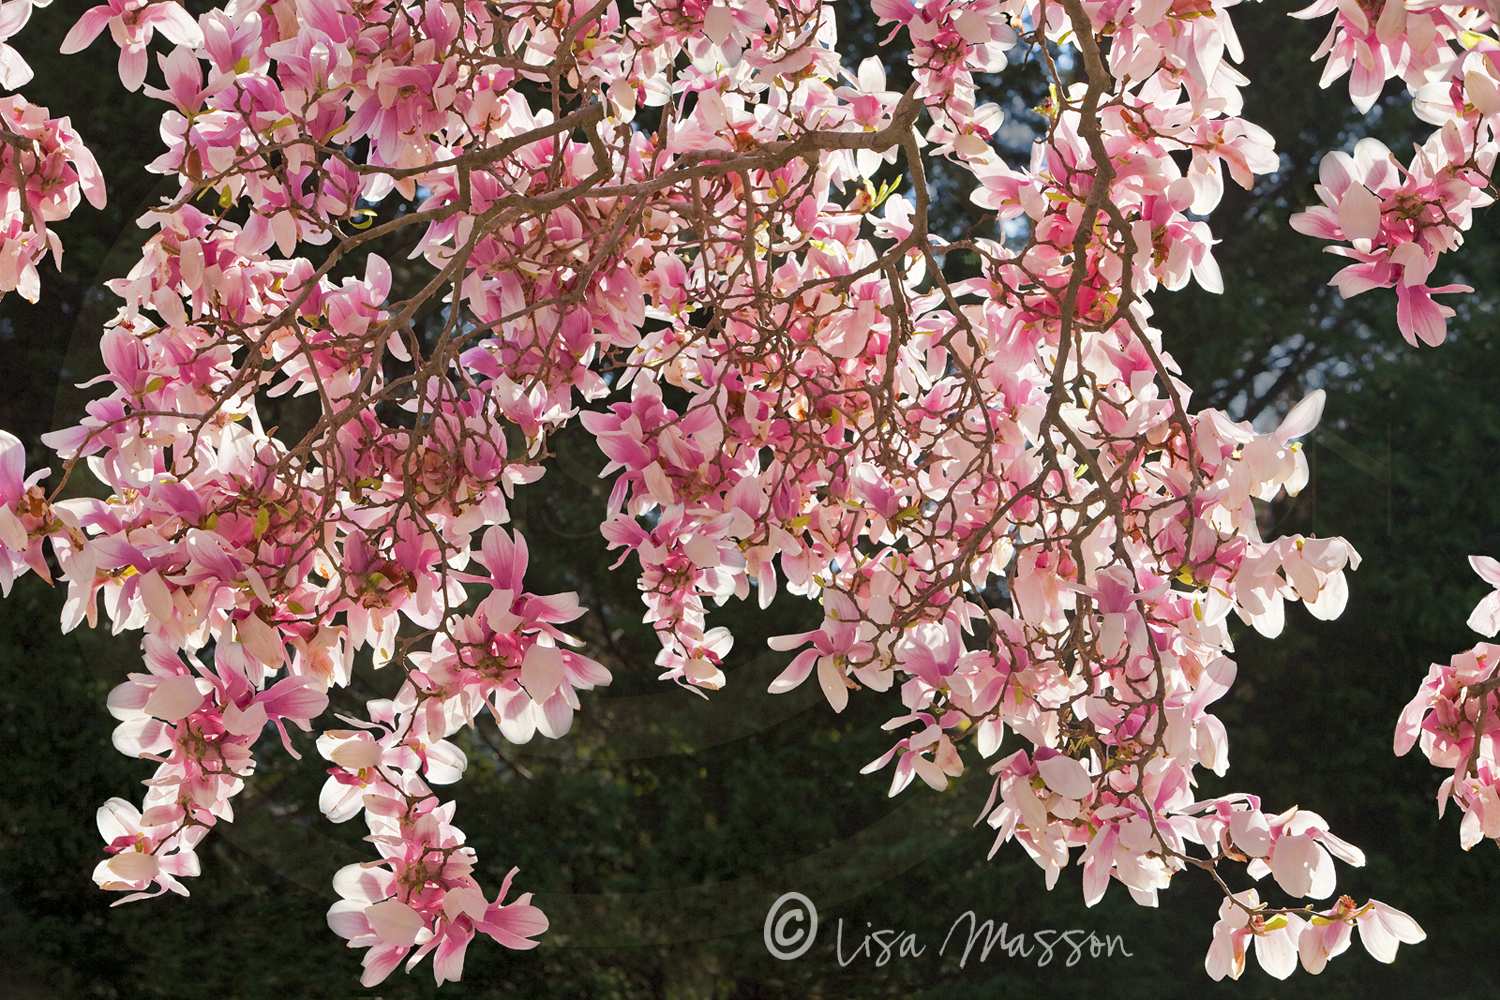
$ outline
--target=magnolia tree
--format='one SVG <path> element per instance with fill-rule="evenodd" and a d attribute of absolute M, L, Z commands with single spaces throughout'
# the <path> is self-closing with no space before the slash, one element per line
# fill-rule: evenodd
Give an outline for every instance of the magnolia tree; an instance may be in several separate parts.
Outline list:
<path fill-rule="evenodd" d="M 0 583 L 28 570 L 67 581 L 63 630 L 96 621 L 100 600 L 115 629 L 143 629 L 144 667 L 110 693 L 118 749 L 159 763 L 141 806 L 113 798 L 98 813 L 106 851 L 94 879 L 129 900 L 186 889 L 204 834 L 231 815 L 265 726 L 311 728 L 362 648 L 405 675 L 396 696 L 321 725 L 325 814 L 368 823 L 373 858 L 337 873 L 329 926 L 364 953 L 366 986 L 432 952 L 437 982 L 457 978 L 475 933 L 529 949 L 548 924 L 530 899 L 474 880 L 475 855 L 433 786 L 457 781 L 467 762 L 450 737 L 488 712 L 512 742 L 564 735 L 584 691 L 611 680 L 562 628 L 582 613 L 574 595 L 526 592 L 527 542 L 504 526 L 515 487 L 541 477 L 554 434 L 577 419 L 609 458 L 608 544 L 636 557 L 663 678 L 703 694 L 722 686 L 730 634 L 707 624 L 707 603 L 787 591 L 822 602 L 823 627 L 771 641 L 796 655 L 770 692 L 816 680 L 834 712 L 866 688 L 890 700 L 895 744 L 866 769 L 941 789 L 968 766 L 988 766 L 995 783 L 981 818 L 1043 867 L 1049 885 L 1075 861 L 1090 905 L 1116 880 L 1143 906 L 1191 867 L 1226 893 L 1205 962 L 1211 977 L 1240 976 L 1250 944 L 1269 973 L 1318 972 L 1358 935 L 1380 961 L 1425 935 L 1410 917 L 1381 902 L 1335 897 L 1335 859 L 1358 866 L 1364 857 L 1311 810 L 1265 811 L 1254 793 L 1194 799 L 1195 768 L 1226 772 L 1227 734 L 1209 708 L 1234 682 L 1229 615 L 1276 636 L 1289 600 L 1326 619 L 1341 613 L 1357 555 L 1341 538 L 1261 538 L 1254 503 L 1299 491 L 1309 476 L 1296 440 L 1316 426 L 1324 398 L 1313 392 L 1269 432 L 1192 405 L 1145 298 L 1156 289 L 1221 288 L 1208 218 L 1228 181 L 1247 187 L 1279 166 L 1271 135 L 1243 117 L 1231 0 L 873 0 L 913 83 L 890 91 L 881 59 L 842 60 L 831 5 L 818 1 L 234 0 L 195 19 L 174 0 L 111 0 L 82 14 L 62 49 L 118 46 L 121 83 L 163 101 L 159 171 L 179 187 L 141 220 L 151 231 L 101 339 L 107 389 L 80 424 L 47 437 L 64 470 L 48 489 L 9 435 L 0 446 Z M 1436 346 L 1450 315 L 1428 278 L 1488 197 L 1500 110 L 1500 11 L 1438 0 L 1322 0 L 1296 16 L 1332 17 L 1324 85 L 1344 75 L 1361 112 L 1398 76 L 1436 132 L 1405 164 L 1373 139 L 1322 158 L 1319 206 L 1293 224 L 1353 261 L 1333 278 L 1343 295 L 1394 286 L 1401 333 Z M 35 300 L 42 257 L 62 250 L 47 224 L 104 195 L 99 170 L 70 124 L 14 95 L 4 100 L 2 288 Z M 1455 774 L 1442 790 L 1464 809 L 1463 846 L 1500 835 L 1497 647 L 1484 645 L 1433 671 L 1396 732 Z M 986 90 L 1010 68 L 1043 73 L 1052 86 L 1028 167 L 1007 164 L 993 140 L 1005 116 Z M 976 204 L 1000 219 L 1004 239 L 943 240 L 931 231 L 929 168 L 972 174 Z M 316 416 L 300 438 L 265 429 L 256 408 L 283 394 L 308 397 Z M 398 290 L 374 242 L 405 230 L 417 280 Z M 11 37 L 46 0 L 0 3 L 0 35 Z M 1268 906 L 1247 883 L 1267 876 L 1302 905 Z M 5 86 L 23 86 L 31 73 L 8 45 L 0 51 Z M 69 478 L 88 474 L 112 496 L 62 498 Z M 1500 629 L 1498 594 L 1472 620 L 1487 635 Z M 978 263 L 961 281 L 944 264 L 958 252 Z"/>

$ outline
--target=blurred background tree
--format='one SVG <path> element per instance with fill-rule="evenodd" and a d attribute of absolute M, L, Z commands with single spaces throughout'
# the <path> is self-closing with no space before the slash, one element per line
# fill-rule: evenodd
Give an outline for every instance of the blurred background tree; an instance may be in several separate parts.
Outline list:
<path fill-rule="evenodd" d="M 1280 531 L 1346 535 L 1364 556 L 1345 615 L 1326 624 L 1295 610 L 1275 643 L 1238 629 L 1240 679 L 1224 710 L 1235 766 L 1224 779 L 1204 776 L 1204 795 L 1243 788 L 1270 793 L 1266 808 L 1311 807 L 1369 855 L 1366 869 L 1340 868 L 1340 891 L 1378 895 L 1413 914 L 1429 935 L 1387 968 L 1360 954 L 1280 984 L 1252 966 L 1240 982 L 1211 983 L 1201 967 L 1219 891 L 1185 872 L 1155 911 L 1136 907 L 1117 885 L 1094 910 L 1083 908 L 1076 868 L 1051 892 L 1016 844 L 986 859 L 992 832 L 970 827 L 991 782 L 977 765 L 941 796 L 917 784 L 892 801 L 884 777 L 857 772 L 883 751 L 884 698 L 856 697 L 835 717 L 812 686 L 775 698 L 764 691 L 788 657 L 766 652 L 764 637 L 815 627 L 815 606 L 782 596 L 766 613 L 734 602 L 716 614 L 737 636 L 726 689 L 708 702 L 657 681 L 630 564 L 613 573 L 596 528 L 602 516 L 601 455 L 578 430 L 561 440 L 551 474 L 521 493 L 512 513 L 533 544 L 530 590 L 577 590 L 590 612 L 579 630 L 616 680 L 589 698 L 566 739 L 510 747 L 491 724 L 466 745 L 471 771 L 451 792 L 492 885 L 514 864 L 553 924 L 534 953 L 476 945 L 447 997 L 609 998 L 1100 997 L 1500 996 L 1500 965 L 1474 966 L 1472 941 L 1500 927 L 1500 866 L 1488 842 L 1462 853 L 1455 814 L 1439 821 L 1432 804 L 1442 774 L 1420 759 L 1391 756 L 1393 722 L 1431 662 L 1472 643 L 1463 621 L 1484 588 L 1464 562 L 1467 553 L 1500 553 L 1500 493 L 1493 489 L 1500 424 L 1495 215 L 1482 215 L 1455 265 L 1478 291 L 1461 303 L 1446 346 L 1417 353 L 1395 331 L 1393 292 L 1344 301 L 1325 282 L 1337 265 L 1285 221 L 1312 198 L 1318 156 L 1373 134 L 1400 150 L 1420 132 L 1395 89 L 1365 117 L 1319 89 L 1310 56 L 1322 33 L 1271 2 L 1234 11 L 1247 55 L 1247 116 L 1276 135 L 1283 169 L 1249 193 L 1230 186 L 1218 211 L 1225 295 L 1189 290 L 1155 296 L 1158 319 L 1200 405 L 1267 420 L 1312 387 L 1330 391 L 1322 432 L 1310 445 L 1315 480 L 1296 501 L 1263 512 Z M 0 997 L 302 998 L 436 996 L 425 968 L 361 992 L 356 958 L 324 924 L 334 870 L 361 857 L 362 824 L 330 825 L 315 805 L 324 775 L 308 738 L 299 765 L 268 739 L 234 822 L 211 835 L 192 894 L 111 909 L 88 875 L 102 855 L 92 815 L 109 795 L 132 798 L 149 769 L 112 749 L 105 694 L 138 664 L 137 637 L 57 630 L 62 594 L 28 575 L 0 607 L 0 948 Z M 71 387 L 98 371 L 97 334 L 116 305 L 100 283 L 127 270 L 142 236 L 133 221 L 151 202 L 159 107 L 119 88 L 111 59 L 55 55 L 70 18 L 52 9 L 17 39 L 38 77 L 28 92 L 56 114 L 69 112 L 106 172 L 111 205 L 57 225 L 68 249 L 63 273 L 42 268 L 42 301 L 0 300 L 0 424 L 26 440 L 33 468 L 45 459 L 38 435 L 75 420 L 86 394 Z M 1120 937 L 1131 954 L 1066 963 L 1065 948 L 1046 967 L 997 951 L 983 962 L 936 954 L 952 922 L 968 909 L 1019 931 L 1077 928 Z M 760 928 L 769 904 L 786 889 L 804 891 L 821 909 L 818 945 L 793 963 L 768 956 Z M 841 919 L 845 961 L 871 929 L 910 931 L 926 951 L 876 966 L 879 950 L 843 965 L 834 947 Z M 1035 95 L 1022 79 L 1001 144 L 1024 157 Z M 948 230 L 961 233 L 979 222 L 963 192 L 937 178 Z M 872 18 L 851 4 L 841 29 L 853 51 L 878 51 Z M 363 669 L 345 699 L 393 692 L 397 677 Z"/>

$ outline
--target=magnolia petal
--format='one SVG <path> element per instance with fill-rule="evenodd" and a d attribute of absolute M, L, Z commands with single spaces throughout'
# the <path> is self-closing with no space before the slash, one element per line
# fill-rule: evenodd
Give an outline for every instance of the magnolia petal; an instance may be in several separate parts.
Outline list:
<path fill-rule="evenodd" d="M 393 898 L 365 907 L 364 914 L 376 934 L 387 944 L 403 947 L 414 945 L 418 932 L 425 927 L 425 919 L 405 903 Z"/>
<path fill-rule="evenodd" d="M 565 664 L 560 650 L 552 646 L 544 646 L 538 643 L 528 650 L 523 660 L 521 671 L 521 684 L 536 703 L 544 702 L 564 679 Z"/>
<path fill-rule="evenodd" d="M 1084 800 L 1092 793 L 1093 781 L 1084 765 L 1076 759 L 1061 754 L 1043 758 L 1039 757 L 1036 761 L 1036 766 L 1048 788 L 1067 798 Z"/>
<path fill-rule="evenodd" d="M 130 850 L 119 853 L 108 861 L 108 869 L 123 881 L 132 882 L 142 882 L 154 879 L 160 870 L 160 863 L 156 856 Z"/>
<path fill-rule="evenodd" d="M 206 695 L 199 689 L 197 679 L 190 675 L 175 675 L 161 680 L 143 706 L 143 711 L 148 715 L 170 722 L 179 721 L 202 706 Z"/>

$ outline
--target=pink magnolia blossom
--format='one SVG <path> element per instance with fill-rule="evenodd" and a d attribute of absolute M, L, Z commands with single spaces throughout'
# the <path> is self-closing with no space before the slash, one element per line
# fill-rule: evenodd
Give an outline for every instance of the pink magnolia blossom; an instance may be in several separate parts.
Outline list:
<path fill-rule="evenodd" d="M 860 632 L 856 607 L 842 595 L 830 594 L 825 599 L 826 618 L 823 627 L 813 632 L 775 637 L 769 641 L 772 648 L 781 650 L 794 649 L 810 641 L 813 648 L 803 650 L 771 684 L 769 691 L 775 695 L 798 687 L 816 667 L 819 684 L 832 708 L 840 712 L 847 706 L 849 682 L 846 665 L 869 657 L 875 651 L 869 643 L 858 638 Z"/>
<path fill-rule="evenodd" d="M 1300 917 L 1286 913 L 1264 918 L 1256 912 L 1264 907 L 1252 888 L 1224 900 L 1219 909 L 1219 919 L 1214 928 L 1213 941 L 1206 960 L 1207 971 L 1214 980 L 1221 980 L 1225 975 L 1237 980 L 1243 972 L 1247 952 L 1253 943 L 1255 957 L 1265 971 L 1276 978 L 1285 980 L 1295 970 L 1298 959 L 1298 942 L 1307 925 Z"/>
<path fill-rule="evenodd" d="M 1374 899 L 1359 908 L 1349 896 L 1341 896 L 1333 910 L 1325 915 L 1314 915 L 1301 932 L 1298 948 L 1303 966 L 1312 974 L 1320 973 L 1329 959 L 1340 954 L 1348 948 L 1352 931 L 1358 929 L 1361 942 L 1372 957 L 1384 963 L 1393 963 L 1399 943 L 1414 944 L 1426 939 L 1425 933 L 1407 914 Z"/>
<path fill-rule="evenodd" d="M 1496 589 L 1480 601 L 1471 613 L 1467 622 L 1469 628 L 1487 637 L 1494 637 L 1500 630 L 1500 561 L 1488 556 L 1470 556 L 1469 561 L 1471 566 L 1484 581 Z"/>
<path fill-rule="evenodd" d="M 132 91 L 139 89 L 145 77 L 147 68 L 147 46 L 157 30 L 177 45 L 192 47 L 203 44 L 203 36 L 197 25 L 182 7 L 174 2 L 159 3 L 148 0 L 109 0 L 109 2 L 88 9 L 65 37 L 60 50 L 65 54 L 78 52 L 88 47 L 107 25 L 115 42 L 120 47 L 119 76 L 126 89 Z"/>

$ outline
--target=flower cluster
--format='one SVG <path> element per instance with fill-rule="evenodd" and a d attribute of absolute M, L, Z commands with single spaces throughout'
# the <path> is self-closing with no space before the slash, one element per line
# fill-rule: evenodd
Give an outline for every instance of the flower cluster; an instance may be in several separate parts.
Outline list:
<path fill-rule="evenodd" d="M 542 477 L 554 435 L 576 419 L 608 458 L 607 544 L 635 558 L 663 678 L 703 693 L 723 687 L 731 634 L 709 625 L 710 604 L 786 591 L 822 602 L 822 627 L 771 642 L 797 654 L 770 690 L 783 693 L 814 677 L 834 712 L 866 687 L 900 700 L 894 745 L 867 768 L 940 788 L 1013 735 L 1025 743 L 998 761 L 986 820 L 1055 878 L 1078 847 L 1090 904 L 1116 879 L 1146 905 L 1185 867 L 1272 876 L 1292 897 L 1330 898 L 1334 859 L 1362 859 L 1306 809 L 1268 815 L 1244 792 L 1194 802 L 1195 769 L 1228 769 L 1227 731 L 1209 709 L 1234 682 L 1230 614 L 1274 637 L 1290 601 L 1336 617 L 1359 556 L 1341 538 L 1263 538 L 1254 506 L 1307 484 L 1300 439 L 1317 425 L 1324 396 L 1313 392 L 1272 432 L 1190 404 L 1191 392 L 1151 320 L 1150 291 L 1223 287 L 1208 219 L 1229 181 L 1248 188 L 1279 165 L 1272 137 L 1244 116 L 1231 0 L 878 0 L 873 10 L 909 54 L 912 86 L 893 93 L 879 58 L 843 65 L 831 2 L 710 2 L 480 3 L 456 0 L 235 0 L 193 19 L 173 0 L 113 0 L 85 11 L 63 48 L 115 43 L 122 82 L 164 103 L 157 170 L 178 189 L 140 221 L 150 232 L 135 268 L 109 286 L 122 303 L 101 336 L 106 391 L 79 424 L 47 437 L 69 476 L 93 475 L 107 499 L 61 499 L 24 476 L 18 441 L 0 438 L 0 580 L 46 566 L 45 542 L 68 584 L 64 629 L 107 616 L 116 630 L 143 628 L 146 667 L 112 694 L 121 751 L 159 761 L 142 812 L 113 799 L 100 821 L 112 855 L 97 873 L 106 888 L 180 890 L 207 827 L 228 819 L 265 725 L 310 727 L 363 653 L 402 672 L 398 693 L 317 738 L 332 767 L 320 805 L 336 821 L 363 813 L 381 859 L 340 872 L 330 926 L 365 953 L 366 986 L 433 951 L 436 979 L 456 979 L 474 933 L 525 948 L 547 923 L 527 899 L 490 901 L 473 877 L 476 857 L 429 786 L 456 781 L 467 763 L 455 735 L 488 714 L 512 742 L 565 734 L 584 692 L 611 679 L 560 627 L 584 614 L 575 596 L 525 592 L 526 540 L 504 529 L 515 489 Z M 1444 40 L 1488 29 L 1482 11 L 1408 13 L 1362 22 L 1338 6 L 1333 66 L 1358 62 L 1356 95 L 1370 95 L 1370 67 L 1424 76 L 1421 107 L 1443 127 L 1409 170 L 1372 145 L 1326 159 L 1319 208 L 1298 225 L 1349 245 L 1344 290 L 1396 284 L 1404 332 L 1440 341 L 1445 318 L 1427 278 L 1487 196 L 1496 90 L 1485 45 L 1448 60 Z M 0 283 L 30 290 L 44 223 L 100 187 L 72 133 L 23 113 L 7 154 L 26 197 L 6 200 Z M 1310 972 L 1346 946 L 1351 924 L 1383 956 L 1421 931 L 1383 904 L 1275 911 L 1231 893 L 1208 968 L 1238 973 L 1249 937 L 1279 975 L 1291 927 Z M 1087 71 L 1079 83 L 1039 56 L 1054 87 L 1028 164 L 1005 161 L 993 143 L 1007 116 L 985 81 L 1063 44 Z M 973 200 L 1013 237 L 947 242 L 929 231 L 928 162 L 974 179 Z M 263 426 L 262 411 L 283 396 L 300 397 L 311 418 L 296 432 Z M 960 252 L 975 264 L 961 281 L 944 268 Z M 10 0 L 2 28 L 41 4 Z"/>
<path fill-rule="evenodd" d="M 1315 57 L 1327 56 L 1323 87 L 1350 71 L 1349 93 L 1359 111 L 1369 111 L 1388 79 L 1401 78 L 1411 91 L 1417 117 L 1439 127 L 1404 166 L 1377 140 L 1366 138 L 1357 144 L 1353 156 L 1335 151 L 1323 156 L 1317 192 L 1323 204 L 1292 217 L 1292 227 L 1313 237 L 1342 242 L 1328 249 L 1358 262 L 1342 269 L 1331 281 L 1346 298 L 1374 288 L 1397 288 L 1399 328 L 1409 344 L 1441 345 L 1453 310 L 1432 300 L 1435 293 L 1473 291 L 1467 285 L 1429 285 L 1440 254 L 1458 248 L 1477 208 L 1489 205 L 1497 150 L 1496 129 L 1500 119 L 1500 43 L 1488 8 L 1448 4 L 1419 4 L 1417 11 L 1396 0 L 1366 5 L 1320 0 L 1294 16 L 1311 18 L 1334 14 L 1329 36 Z"/>
<path fill-rule="evenodd" d="M 50 251 L 59 267 L 63 250 L 60 240 L 46 225 L 68 218 L 84 197 L 97 209 L 105 206 L 105 185 L 95 160 L 66 117 L 50 119 L 48 109 L 30 103 L 18 94 L 0 98 L 0 294 L 15 291 L 33 303 L 40 297 L 40 279 L 36 266 Z M 33 9 L 46 7 L 52 0 L 11 0 L 0 7 L 0 86 L 11 91 L 31 81 L 33 71 L 8 41 L 27 24 Z"/>
<path fill-rule="evenodd" d="M 383 981 L 408 953 L 407 972 L 432 951 L 436 983 L 460 979 L 466 948 L 478 930 L 511 949 L 535 948 L 534 936 L 546 930 L 548 922 L 526 894 L 509 904 L 503 903 L 516 870 L 507 875 L 494 902 L 489 901 L 471 874 L 478 857 L 452 822 L 455 803 L 440 804 L 420 775 L 437 784 L 457 781 L 466 763 L 462 751 L 439 736 L 447 727 L 444 712 L 414 711 L 416 706 L 401 700 L 370 704 L 371 723 L 366 730 L 328 730 L 317 740 L 320 753 L 334 764 L 319 803 L 325 813 L 339 823 L 362 810 L 382 860 L 347 866 L 335 876 L 334 887 L 343 898 L 329 910 L 328 925 L 354 948 L 366 948 L 362 985 L 371 986 Z M 425 727 L 435 720 L 439 734 Z"/>
<path fill-rule="evenodd" d="M 1317 192 L 1323 204 L 1292 218 L 1293 226 L 1310 235 L 1343 243 L 1328 249 L 1356 260 L 1332 279 L 1345 297 L 1377 287 L 1397 287 L 1399 329 L 1411 344 L 1441 345 L 1454 309 L 1433 302 L 1433 293 L 1471 291 L 1467 286 L 1429 284 L 1440 254 L 1458 248 L 1477 208 L 1491 204 L 1500 134 L 1500 26 L 1493 6 L 1468 7 L 1457 3 L 1338 4 L 1321 0 L 1296 16 L 1334 16 L 1327 40 L 1315 58 L 1327 55 L 1324 86 L 1350 70 L 1350 94 L 1360 111 L 1370 110 L 1387 79 L 1400 78 L 1407 85 L 1416 117 L 1437 127 L 1405 166 L 1376 140 L 1362 139 L 1351 155 L 1335 152 L 1324 155 Z M 1495 666 L 1500 647 L 1482 643 L 1442 664 L 1433 664 L 1416 695 L 1401 713 L 1395 732 L 1395 752 L 1402 756 L 1418 745 L 1435 766 L 1453 770 L 1438 792 L 1439 815 L 1454 800 L 1464 813 L 1459 836 L 1465 850 L 1486 838 L 1500 840 L 1500 757 L 1495 740 L 1500 682 Z M 1491 593 L 1473 611 L 1467 625 L 1488 638 L 1500 633 L 1500 593 Z M 1500 564 L 1488 556 L 1470 556 L 1470 564 L 1486 583 L 1500 589 Z M 1410 920 L 1399 913 L 1381 923 L 1404 942 Z M 1378 944 L 1365 935 L 1372 954 L 1393 953 L 1395 947 Z"/>
<path fill-rule="evenodd" d="M 1341 896 L 1331 912 L 1306 920 L 1294 914 L 1267 915 L 1254 888 L 1227 898 L 1221 905 L 1206 966 L 1210 976 L 1219 981 L 1226 975 L 1237 980 L 1244 968 L 1247 949 L 1253 941 L 1254 953 L 1262 968 L 1278 979 L 1288 979 L 1300 961 L 1305 970 L 1314 975 L 1322 971 L 1329 959 L 1345 951 L 1356 928 L 1368 953 L 1380 962 L 1392 963 L 1400 943 L 1419 943 L 1426 936 L 1408 914 L 1373 899 L 1360 907 L 1348 896 Z"/>
<path fill-rule="evenodd" d="M 1459 805 L 1464 815 L 1460 830 L 1461 845 L 1466 851 L 1485 838 L 1500 841 L 1500 746 L 1495 738 L 1500 729 L 1500 646 L 1484 642 L 1452 658 L 1448 664 L 1432 664 L 1420 690 L 1402 712 L 1396 728 L 1394 750 L 1402 756 L 1418 745 L 1433 765 L 1454 772 L 1442 782 L 1437 797 L 1440 816 L 1451 799 Z M 1490 638 L 1500 631 L 1500 589 L 1483 598 L 1470 617 L 1468 626 Z M 1489 557 L 1470 557 L 1471 565 L 1489 585 L 1500 588 L 1500 563 Z"/>

